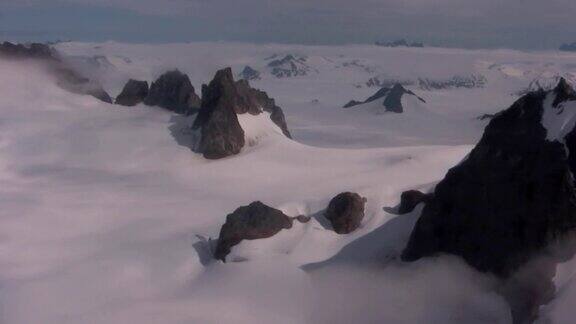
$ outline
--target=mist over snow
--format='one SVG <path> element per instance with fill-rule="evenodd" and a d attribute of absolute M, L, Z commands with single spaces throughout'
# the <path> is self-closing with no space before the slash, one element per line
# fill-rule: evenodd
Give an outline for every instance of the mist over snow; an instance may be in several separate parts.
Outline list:
<path fill-rule="evenodd" d="M 207 43 L 139 45 L 110 42 L 102 43 L 61 43 L 55 46 L 83 72 L 100 81 L 114 98 L 129 78 L 150 81 L 174 67 L 188 74 L 196 90 L 211 80 L 216 70 L 230 65 L 236 77 L 247 64 L 262 75 L 249 84 L 267 92 L 283 110 L 293 139 L 282 136 L 282 130 L 269 120 L 269 114 L 238 116 L 249 143 L 238 155 L 215 161 L 206 160 L 181 141 L 180 122 L 190 126 L 192 117 L 177 116 L 161 108 L 140 104 L 133 107 L 106 104 L 92 97 L 73 94 L 59 88 L 41 65 L 0 59 L 0 311 L 0 322 L 9 324 L 168 323 L 511 323 L 510 307 L 496 291 L 498 280 L 474 270 L 457 257 L 443 256 L 406 264 L 398 260 L 422 208 L 403 216 L 394 212 L 403 191 L 413 189 L 428 191 L 470 152 L 488 122 L 477 117 L 506 109 L 537 80 L 544 85 L 561 77 L 576 80 L 575 54 L 548 52 L 525 52 L 506 50 L 476 50 L 392 48 L 345 46 L 258 45 L 238 43 Z M 228 213 L 257 199 L 291 216 L 306 215 L 313 219 L 268 239 L 244 241 L 235 247 L 226 264 L 212 259 L 213 243 Z M 360 228 L 347 236 L 334 233 L 322 215 L 331 198 L 343 191 L 355 191 L 368 199 Z M 349 100 L 364 100 L 380 89 L 369 84 L 373 77 L 386 84 L 401 83 L 426 101 L 405 101 L 406 113 L 376 113 L 371 109 L 342 108 Z M 542 321 L 569 322 L 574 296 L 574 261 L 563 264 L 557 278 L 559 297 L 542 312 Z M 270 72 L 271 56 L 301 55 L 312 72 L 282 79 Z M 456 81 L 473 75 L 482 75 L 487 83 L 478 86 Z M 444 86 L 433 89 L 421 83 L 425 79 Z"/>

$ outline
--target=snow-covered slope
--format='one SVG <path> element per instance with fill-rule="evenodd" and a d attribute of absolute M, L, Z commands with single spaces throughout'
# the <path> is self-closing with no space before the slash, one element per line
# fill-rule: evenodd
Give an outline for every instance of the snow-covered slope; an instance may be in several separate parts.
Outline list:
<path fill-rule="evenodd" d="M 167 69 L 177 68 L 189 74 L 195 87 L 208 81 L 216 70 L 230 64 L 238 73 L 246 64 L 265 72 L 266 58 L 276 53 L 302 55 L 316 72 L 290 78 L 278 78 L 266 73 L 251 84 L 268 92 L 284 110 L 294 141 L 282 136 L 266 114 L 238 116 L 247 137 L 259 143 L 245 148 L 238 156 L 210 162 L 179 143 L 171 131 L 178 118 L 161 109 L 140 105 L 133 107 L 114 106 L 61 90 L 33 66 L 0 61 L 0 202 L 0 321 L 11 324 L 160 323 L 509 323 L 509 307 L 493 290 L 493 280 L 474 271 L 457 259 L 446 256 L 406 265 L 396 259 L 405 245 L 419 211 L 401 217 L 392 213 L 405 189 L 430 189 L 450 168 L 464 158 L 483 131 L 484 123 L 475 117 L 507 107 L 534 78 L 489 68 L 494 64 L 511 65 L 521 61 L 524 71 L 552 60 L 556 67 L 570 72 L 571 54 L 386 48 L 361 46 L 319 47 L 209 43 L 161 45 L 147 45 L 63 43 L 57 46 L 63 52 L 78 56 L 105 55 L 113 66 L 99 75 L 107 90 L 115 96 L 129 78 L 151 81 Z M 425 113 L 373 115 L 340 108 L 348 99 L 371 96 L 375 89 L 355 86 L 380 73 L 410 80 L 421 78 L 447 79 L 454 75 L 481 73 L 488 79 L 485 88 L 460 88 L 425 91 Z M 235 263 L 212 262 L 210 238 L 215 238 L 228 212 L 258 199 L 290 215 L 312 215 L 310 223 L 298 224 L 270 239 L 244 242 L 233 250 Z M 350 235 L 336 235 L 321 214 L 332 197 L 341 191 L 356 191 L 368 199 L 362 227 Z M 342 63 L 357 60 L 366 67 Z M 561 301 L 556 309 L 568 309 Z"/>

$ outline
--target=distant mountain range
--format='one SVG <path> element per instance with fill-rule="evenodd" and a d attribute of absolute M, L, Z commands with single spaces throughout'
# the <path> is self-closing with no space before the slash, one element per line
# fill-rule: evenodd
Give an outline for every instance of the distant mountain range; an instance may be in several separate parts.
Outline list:
<path fill-rule="evenodd" d="M 559 48 L 560 51 L 563 51 L 576 52 L 576 42 L 572 42 L 574 43 L 566 43 L 562 44 Z"/>
<path fill-rule="evenodd" d="M 388 47 L 413 47 L 420 48 L 424 47 L 424 43 L 420 42 L 413 42 L 415 41 L 409 42 L 404 39 L 399 39 L 389 42 L 381 41 L 377 41 L 376 40 L 375 45 L 379 46 Z"/>

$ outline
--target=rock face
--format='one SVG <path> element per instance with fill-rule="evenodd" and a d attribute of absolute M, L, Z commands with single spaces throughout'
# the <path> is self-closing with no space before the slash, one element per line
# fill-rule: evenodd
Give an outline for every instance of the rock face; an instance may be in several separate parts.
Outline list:
<path fill-rule="evenodd" d="M 408 42 L 407 40 L 403 39 L 399 39 L 394 41 L 388 42 L 377 41 L 376 40 L 375 45 L 385 47 L 409 47 L 422 48 L 424 47 L 424 43 L 420 42 Z"/>
<path fill-rule="evenodd" d="M 544 116 L 550 114 L 556 115 L 563 110 L 576 108 L 563 105 L 566 101 L 576 99 L 572 89 L 563 80 L 554 91 L 548 92 L 541 91 L 528 94 L 519 100 L 511 107 L 491 120 L 481 140 L 465 161 L 450 170 L 446 177 L 436 188 L 434 196 L 424 209 L 403 255 L 404 260 L 409 261 L 441 252 L 459 255 L 480 271 L 491 272 L 500 276 L 508 276 L 533 255 L 547 246 L 551 241 L 559 238 L 576 227 L 576 200 L 572 175 L 576 168 L 567 162 L 574 160 L 574 155 L 566 152 L 576 152 L 576 146 L 570 146 L 574 131 L 569 132 L 566 137 L 555 140 L 547 139 Z M 566 140 L 566 148 L 562 142 Z"/>
<path fill-rule="evenodd" d="M 239 243 L 243 240 L 252 240 L 272 237 L 283 229 L 291 229 L 293 220 L 279 210 L 270 207 L 258 201 L 256 201 L 247 206 L 240 207 L 226 217 L 226 222 L 221 229 L 217 246 L 214 255 L 216 259 L 226 262 L 226 256 L 231 252 L 231 248 Z"/>
<path fill-rule="evenodd" d="M 241 73 L 239 75 L 241 79 L 248 80 L 248 81 L 255 80 L 259 80 L 260 78 L 260 72 L 259 72 L 251 67 L 249 66 L 245 66 Z"/>
<path fill-rule="evenodd" d="M 196 119 L 193 128 L 200 132 L 200 139 L 196 150 L 201 153 L 208 159 L 218 159 L 237 154 L 241 151 L 245 144 L 245 134 L 239 122 L 237 115 L 242 114 L 258 115 L 265 111 L 270 113 L 270 119 L 281 129 L 285 136 L 290 137 L 283 113 L 280 107 L 276 106 L 274 100 L 268 97 L 265 92 L 251 88 L 246 80 L 234 81 L 231 69 L 227 68 L 217 72 L 213 80 L 202 88 L 202 106 Z"/>
<path fill-rule="evenodd" d="M 296 56 L 289 54 L 280 59 L 274 59 L 268 63 L 268 68 L 270 68 L 270 73 L 278 78 L 292 77 L 299 76 L 303 76 L 308 74 L 314 70 L 306 63 L 307 59 L 304 57 Z"/>
<path fill-rule="evenodd" d="M 398 214 L 406 214 L 412 212 L 415 208 L 415 207 L 421 203 L 425 203 L 429 201 L 432 197 L 432 195 L 426 194 L 416 190 L 411 190 L 402 193 L 400 206 L 398 208 Z"/>
<path fill-rule="evenodd" d="M 52 49 L 49 45 L 38 43 L 34 43 L 27 45 L 19 44 L 15 44 L 8 42 L 3 42 L 0 46 L 0 55 L 8 58 L 23 59 L 52 59 L 56 60 L 58 56 L 55 50 Z"/>
<path fill-rule="evenodd" d="M 404 88 L 401 84 L 397 83 L 391 88 L 382 87 L 373 95 L 364 101 L 362 102 L 357 101 L 353 100 L 346 104 L 343 108 L 350 108 L 358 106 L 376 101 L 381 101 L 384 111 L 398 113 L 404 112 L 404 108 L 402 104 L 402 99 L 404 95 L 411 95 L 416 97 L 421 102 L 425 103 L 425 100 L 419 97 L 411 91 Z"/>
<path fill-rule="evenodd" d="M 148 95 L 143 102 L 149 106 L 158 106 L 179 114 L 187 115 L 196 112 L 200 105 L 201 100 L 195 92 L 195 90 L 190 81 L 189 77 L 177 70 L 173 70 L 165 73 L 159 77 L 156 81 L 151 84 Z"/>
<path fill-rule="evenodd" d="M 149 90 L 148 82 L 144 81 L 139 81 L 130 79 L 126 84 L 120 94 L 116 99 L 115 103 L 119 105 L 128 106 L 134 106 L 144 101 L 148 94 Z"/>
<path fill-rule="evenodd" d="M 560 242 L 573 235 L 576 228 L 576 199 L 573 176 L 576 171 L 576 135 L 573 116 L 576 116 L 576 94 L 564 79 L 551 91 L 540 91 L 527 94 L 506 110 L 496 115 L 486 128 L 483 137 L 465 160 L 450 170 L 444 179 L 436 187 L 434 195 L 426 205 L 412 233 L 408 244 L 402 255 L 402 260 L 411 261 L 440 253 L 446 253 L 459 256 L 479 271 L 488 272 L 505 279 L 514 275 L 519 269 L 536 256 L 550 254 L 549 246 Z M 515 299 L 515 323 L 526 319 L 526 311 L 517 311 L 544 299 L 545 292 L 540 296 L 534 295 L 521 306 Z M 542 281 L 551 281 L 550 277 L 538 279 Z"/>
<path fill-rule="evenodd" d="M 338 195 L 331 200 L 325 213 L 325 217 L 330 221 L 336 233 L 341 234 L 347 234 L 352 232 L 359 227 L 364 217 L 364 207 L 367 200 L 356 193 L 345 192 Z"/>

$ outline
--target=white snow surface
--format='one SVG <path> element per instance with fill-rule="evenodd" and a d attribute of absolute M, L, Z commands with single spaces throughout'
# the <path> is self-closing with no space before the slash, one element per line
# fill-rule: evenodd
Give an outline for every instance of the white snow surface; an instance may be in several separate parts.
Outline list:
<path fill-rule="evenodd" d="M 292 53 L 308 57 L 307 64 L 319 72 L 282 80 L 265 73 L 252 85 L 266 91 L 283 109 L 294 140 L 286 139 L 267 114 L 239 116 L 250 143 L 239 155 L 211 162 L 178 143 L 171 131 L 178 118 L 159 108 L 142 106 L 124 107 L 105 104 L 89 96 L 74 95 L 56 87 L 37 65 L 0 61 L 0 227 L 0 322 L 10 324 L 169 323 L 510 323 L 509 307 L 494 291 L 493 279 L 476 272 L 457 258 L 444 256 L 407 264 L 397 261 L 421 209 L 400 217 L 392 213 L 402 191 L 412 189 L 429 190 L 470 151 L 487 123 L 475 117 L 507 108 L 537 75 L 575 72 L 574 54 L 553 52 L 477 51 L 432 48 L 422 49 L 361 46 L 312 46 L 209 43 L 146 45 L 110 43 L 64 43 L 57 46 L 62 52 L 79 57 L 105 56 L 112 66 L 86 68 L 114 97 L 128 78 L 151 80 L 170 67 L 189 74 L 196 88 L 209 81 L 217 69 L 231 65 L 237 74 L 246 64 L 265 72 L 266 57 Z M 340 108 L 351 99 L 367 98 L 376 88 L 355 87 L 376 74 L 405 79 L 428 78 L 445 79 L 455 75 L 483 74 L 488 80 L 485 88 L 424 91 L 407 86 L 427 101 L 422 110 L 410 110 L 405 114 L 377 114 Z M 313 219 L 265 240 L 246 241 L 234 248 L 228 263 L 214 262 L 209 254 L 228 213 L 257 199 L 292 216 L 307 214 Z M 348 235 L 336 235 L 321 214 L 331 198 L 342 191 L 355 191 L 367 198 L 366 214 L 360 229 Z M 572 312 L 574 290 L 569 279 L 558 281 L 564 296 L 548 307 L 542 317 L 556 319 Z M 370 69 L 342 63 L 360 61 Z"/>

